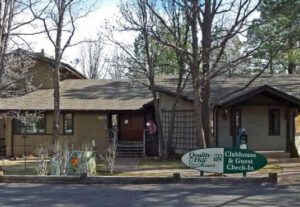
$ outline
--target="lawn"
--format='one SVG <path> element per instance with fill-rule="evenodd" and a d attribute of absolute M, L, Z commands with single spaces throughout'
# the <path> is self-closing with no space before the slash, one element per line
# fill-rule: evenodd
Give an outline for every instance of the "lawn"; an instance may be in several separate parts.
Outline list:
<path fill-rule="evenodd" d="M 274 173 L 282 173 L 283 171 L 283 167 L 279 166 L 281 165 L 275 164 L 267 164 L 265 167 L 259 170 L 258 171 L 258 172 L 265 173 L 273 172 Z"/>
<path fill-rule="evenodd" d="M 143 170 L 146 169 L 188 169 L 188 167 L 184 165 L 181 161 L 182 160 L 176 159 L 173 159 L 169 160 L 142 160 L 138 165 L 139 169 Z"/>
<path fill-rule="evenodd" d="M 12 162 L 7 162 L 3 167 L 5 171 L 4 174 L 7 175 L 37 175 L 36 166 L 36 162 L 30 162 L 26 163 L 26 169 L 25 166 L 24 161 L 10 161 Z M 2 163 L 1 164 L 2 166 Z"/>
<path fill-rule="evenodd" d="M 168 176 L 171 174 L 168 172 L 157 172 L 157 174 L 153 173 L 145 172 L 148 170 L 157 170 L 184 169 L 188 169 L 179 159 L 163 160 L 148 159 L 144 159 L 139 162 L 137 171 L 129 172 L 118 172 L 116 171 L 112 174 L 115 176 L 160 176 L 165 175 L 163 176 Z M 4 167 L 3 167 L 5 171 L 4 175 L 37 175 L 36 166 L 37 165 L 36 161 L 31 161 L 33 160 L 27 162 L 26 168 L 25 169 L 24 161 L 20 160 L 21 161 L 10 161 L 5 163 Z M 277 164 L 268 164 L 268 165 L 258 171 L 258 172 L 263 173 L 273 172 L 282 173 L 285 168 Z M 96 176 L 102 176 L 113 175 L 106 171 L 106 167 L 103 161 L 97 159 L 97 163 L 96 167 L 97 171 Z M 0 162 L 2 166 L 4 164 Z"/>

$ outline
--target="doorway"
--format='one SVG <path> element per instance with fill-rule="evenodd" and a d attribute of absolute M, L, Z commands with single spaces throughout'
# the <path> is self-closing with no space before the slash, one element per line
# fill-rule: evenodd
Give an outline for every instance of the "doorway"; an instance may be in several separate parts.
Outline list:
<path fill-rule="evenodd" d="M 119 140 L 122 141 L 137 141 L 142 142 L 143 140 L 144 126 L 144 118 L 143 113 L 135 112 L 129 112 L 127 113 L 123 113 L 119 114 L 119 121 L 120 119 L 119 128 Z"/>

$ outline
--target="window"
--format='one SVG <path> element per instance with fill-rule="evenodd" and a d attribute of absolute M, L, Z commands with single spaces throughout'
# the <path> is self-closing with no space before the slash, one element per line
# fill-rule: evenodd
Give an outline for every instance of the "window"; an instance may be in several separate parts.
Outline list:
<path fill-rule="evenodd" d="M 278 109 L 270 109 L 269 112 L 269 135 L 280 135 L 280 110 Z"/>
<path fill-rule="evenodd" d="M 63 114 L 64 130 L 64 134 L 73 134 L 73 114 L 69 113 L 65 113 L 67 114 Z"/>
<path fill-rule="evenodd" d="M 40 118 L 36 121 L 34 122 L 30 122 L 26 124 L 19 120 L 15 119 L 14 120 L 13 122 L 14 126 L 14 134 L 46 134 L 46 117 L 44 114 L 44 116 Z"/>

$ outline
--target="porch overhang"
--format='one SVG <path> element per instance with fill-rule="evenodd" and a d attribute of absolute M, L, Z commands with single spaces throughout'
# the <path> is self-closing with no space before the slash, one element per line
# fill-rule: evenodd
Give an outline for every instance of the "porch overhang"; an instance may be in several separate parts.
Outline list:
<path fill-rule="evenodd" d="M 272 87 L 268 85 L 264 85 L 250 90 L 238 93 L 235 95 L 230 96 L 225 99 L 221 100 L 217 105 L 217 106 L 221 106 L 228 107 L 235 105 L 240 104 L 258 95 L 262 94 L 276 100 L 284 102 L 291 106 L 300 108 L 300 99 L 285 92 L 274 87 Z"/>

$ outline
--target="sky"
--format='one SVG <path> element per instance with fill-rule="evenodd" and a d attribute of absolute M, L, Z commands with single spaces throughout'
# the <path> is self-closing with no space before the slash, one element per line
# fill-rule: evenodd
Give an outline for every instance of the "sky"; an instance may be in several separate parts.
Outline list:
<path fill-rule="evenodd" d="M 113 22 L 118 15 L 118 8 L 119 0 L 101 0 L 93 12 L 91 12 L 88 16 L 81 19 L 77 22 L 76 26 L 76 30 L 75 34 L 73 38 L 73 44 L 86 39 L 95 39 L 97 32 L 105 33 L 104 27 L 106 21 Z M 35 52 L 39 52 L 43 49 L 45 53 L 49 56 L 54 56 L 54 51 L 53 47 L 47 38 L 45 33 L 41 35 L 28 36 L 24 38 L 30 43 L 31 47 Z M 71 63 L 72 66 L 75 61 L 75 59 L 79 57 L 82 44 L 68 48 L 65 52 L 63 57 L 63 61 L 67 63 Z M 129 35 L 125 38 L 131 38 Z M 112 46 L 106 46 L 110 48 Z M 79 70 L 80 72 L 80 68 L 76 68 Z"/>
<path fill-rule="evenodd" d="M 73 44 L 86 39 L 96 39 L 97 32 L 107 34 L 107 32 L 104 28 L 106 22 L 113 23 L 119 15 L 119 10 L 118 6 L 120 0 L 100 0 L 94 11 L 87 16 L 81 19 L 77 22 L 75 34 L 73 38 Z M 39 52 L 43 49 L 48 56 L 54 56 L 54 51 L 53 47 L 48 39 L 47 40 L 46 34 L 41 34 L 43 35 L 28 36 L 24 38 L 30 43 L 31 47 L 35 52 Z M 76 59 L 80 58 L 80 54 L 83 44 L 72 47 L 68 48 L 65 52 L 63 58 L 63 62 L 69 63 L 73 66 L 75 66 Z M 114 35 L 117 40 L 125 41 L 130 43 L 134 41 L 135 36 L 131 33 L 115 33 Z M 105 50 L 109 54 L 113 47 L 110 42 L 106 42 Z M 260 15 L 256 11 L 252 16 L 252 18 L 256 18 Z M 81 72 L 82 72 L 79 63 L 75 68 Z"/>

